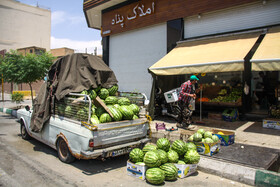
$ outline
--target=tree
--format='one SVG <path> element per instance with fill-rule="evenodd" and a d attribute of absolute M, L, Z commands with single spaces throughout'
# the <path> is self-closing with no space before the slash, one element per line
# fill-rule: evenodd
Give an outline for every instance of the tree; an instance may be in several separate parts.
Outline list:
<path fill-rule="evenodd" d="M 30 53 L 25 56 L 24 56 L 16 51 L 11 50 L 10 52 L 5 54 L 5 55 L 6 56 L 1 59 L 0 68 L 0 73 L 2 74 L 5 81 L 11 83 L 15 83 L 20 84 L 25 83 L 29 85 L 30 86 L 32 101 L 33 104 L 33 96 L 32 83 L 43 79 L 48 71 L 48 70 L 52 64 L 55 57 L 54 57 L 50 54 L 46 52 L 39 55 L 34 54 Z"/>

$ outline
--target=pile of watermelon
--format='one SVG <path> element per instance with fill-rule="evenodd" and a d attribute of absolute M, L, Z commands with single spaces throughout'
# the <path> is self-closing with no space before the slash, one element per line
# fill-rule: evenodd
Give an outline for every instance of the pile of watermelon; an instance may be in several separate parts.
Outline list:
<path fill-rule="evenodd" d="M 108 113 L 101 105 L 97 107 L 92 103 L 91 118 L 90 120 L 93 125 L 102 123 L 106 123 L 114 121 L 131 120 L 139 118 L 140 107 L 136 104 L 132 104 L 130 100 L 126 97 L 118 97 L 116 96 L 118 89 L 118 85 L 114 85 L 108 89 L 100 86 L 94 89 L 86 90 L 82 91 L 81 94 L 89 95 L 92 101 L 98 96 L 101 98 L 110 111 L 112 118 Z M 58 111 L 61 113 L 67 113 L 69 115 L 66 117 L 73 117 L 81 121 L 88 119 L 88 107 L 84 107 L 78 106 L 80 107 L 67 106 L 67 111 L 65 112 L 66 108 L 62 108 Z"/>
<path fill-rule="evenodd" d="M 206 131 L 203 129 L 198 129 L 195 133 L 188 138 L 188 141 L 193 142 L 211 143 L 217 143 L 219 140 L 218 136 L 214 135 L 213 134 L 211 131 Z"/>
<path fill-rule="evenodd" d="M 197 153 L 195 144 L 191 142 L 187 143 L 181 140 L 176 140 L 171 144 L 167 138 L 161 138 L 157 140 L 156 145 L 150 143 L 145 145 L 142 150 L 139 148 L 134 148 L 129 154 L 129 160 L 133 163 L 140 165 L 146 165 L 148 168 L 146 172 L 146 179 L 148 183 L 155 184 L 161 184 L 165 181 L 173 181 L 177 179 L 178 175 L 178 169 L 174 164 L 197 164 L 200 159 L 200 155 Z"/>

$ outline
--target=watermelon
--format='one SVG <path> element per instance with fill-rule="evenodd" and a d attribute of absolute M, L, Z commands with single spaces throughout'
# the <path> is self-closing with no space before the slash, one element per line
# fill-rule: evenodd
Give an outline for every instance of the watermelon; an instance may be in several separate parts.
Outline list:
<path fill-rule="evenodd" d="M 118 85 L 114 85 L 108 89 L 110 97 L 111 96 L 115 96 L 118 90 Z"/>
<path fill-rule="evenodd" d="M 122 117 L 122 113 L 116 108 L 112 105 L 108 105 L 107 107 L 108 107 L 113 117 L 113 120 L 116 121 L 121 121 L 123 116 Z"/>
<path fill-rule="evenodd" d="M 108 96 L 105 100 L 105 104 L 108 105 L 113 105 L 117 103 L 118 102 L 118 98 L 114 96 Z"/>
<path fill-rule="evenodd" d="M 169 181 L 176 180 L 178 175 L 178 168 L 172 163 L 166 163 L 162 165 L 161 164 L 160 169 L 162 169 L 165 173 L 165 180 Z"/>
<path fill-rule="evenodd" d="M 140 118 L 136 115 L 133 115 L 133 119 L 132 117 L 133 120 L 138 119 Z"/>
<path fill-rule="evenodd" d="M 213 138 L 205 138 L 205 143 L 213 143 L 215 142 L 211 139 Z"/>
<path fill-rule="evenodd" d="M 96 115 L 92 115 L 90 120 L 91 122 L 91 124 L 95 125 L 96 124 L 100 124 L 100 122 L 97 116 Z"/>
<path fill-rule="evenodd" d="M 213 135 L 212 138 L 212 139 L 214 142 L 215 143 L 219 141 L 219 137 L 217 135 Z"/>
<path fill-rule="evenodd" d="M 95 99 L 97 95 L 95 91 L 92 89 L 88 91 L 88 94 L 92 101 L 93 100 Z"/>
<path fill-rule="evenodd" d="M 98 94 L 100 98 L 104 100 L 109 96 L 109 92 L 106 88 L 102 88 L 99 93 L 100 94 Z"/>
<path fill-rule="evenodd" d="M 100 123 L 107 123 L 112 121 L 112 120 L 111 116 L 107 113 L 103 113 L 100 117 L 99 121 L 100 119 Z"/>
<path fill-rule="evenodd" d="M 157 150 L 157 146 L 156 146 L 152 144 L 147 144 L 143 147 L 142 151 L 143 149 L 144 154 L 149 151 L 152 151 Z"/>
<path fill-rule="evenodd" d="M 147 165 L 149 167 L 158 167 L 162 164 L 161 163 L 160 157 L 157 151 L 149 151 L 147 152 L 146 152 L 143 159 L 146 166 Z"/>
<path fill-rule="evenodd" d="M 193 137 L 193 141 L 197 142 L 201 142 L 201 141 L 203 137 L 201 133 L 196 132 Z"/>
<path fill-rule="evenodd" d="M 167 154 L 169 162 L 173 163 L 177 163 L 179 159 L 179 156 L 177 152 L 171 149 L 171 150 L 168 151 Z"/>
<path fill-rule="evenodd" d="M 178 160 L 177 164 L 187 164 L 182 160 Z"/>
<path fill-rule="evenodd" d="M 95 111 L 95 114 L 98 115 L 96 116 L 100 118 L 101 115 L 107 111 L 102 107 L 97 107 Z"/>
<path fill-rule="evenodd" d="M 129 154 L 129 158 L 131 162 L 135 163 L 139 162 L 143 162 L 144 154 L 144 152 L 140 149 L 138 148 L 134 148 Z"/>
<path fill-rule="evenodd" d="M 119 99 L 118 102 L 119 105 L 130 105 L 130 101 L 127 97 L 123 97 Z"/>
<path fill-rule="evenodd" d="M 192 150 L 197 150 L 197 148 L 195 144 L 191 142 L 187 142 L 189 143 L 186 143 L 186 147 L 187 151 Z"/>
<path fill-rule="evenodd" d="M 100 84 L 97 88 L 94 88 L 94 90 L 96 93 L 100 93 L 99 92 L 101 89 L 102 88 Z"/>
<path fill-rule="evenodd" d="M 80 120 L 84 120 L 88 118 L 87 113 L 83 108 L 81 109 L 79 109 L 76 115 L 76 118 Z"/>
<path fill-rule="evenodd" d="M 198 129 L 197 132 L 201 134 L 203 136 L 205 132 L 205 130 L 203 129 Z"/>
<path fill-rule="evenodd" d="M 129 120 L 133 119 L 133 115 L 134 115 L 133 111 L 131 110 L 129 106 L 123 105 L 119 107 L 119 109 L 123 116 L 123 119 L 128 120 Z"/>
<path fill-rule="evenodd" d="M 118 109 L 120 109 L 120 105 L 118 104 L 114 104 L 114 107 Z"/>
<path fill-rule="evenodd" d="M 65 115 L 66 117 L 70 117 L 71 118 L 73 114 L 72 113 L 72 107 L 68 105 L 68 106 L 65 107 Z"/>
<path fill-rule="evenodd" d="M 159 150 L 160 149 L 161 149 L 167 152 L 169 151 L 170 145 L 170 141 L 166 138 L 161 138 L 159 139 L 158 139 L 156 143 Z"/>
<path fill-rule="evenodd" d="M 193 140 L 193 135 L 191 135 L 188 139 L 188 141 L 192 142 Z"/>
<path fill-rule="evenodd" d="M 177 152 L 179 156 L 180 156 L 184 155 L 187 150 L 186 149 L 186 143 L 184 141 L 177 139 L 179 140 L 175 140 L 172 144 L 171 149 Z"/>
<path fill-rule="evenodd" d="M 206 131 L 203 136 L 204 136 L 205 140 L 207 138 L 211 138 L 212 140 L 212 132 L 208 131 Z"/>
<path fill-rule="evenodd" d="M 134 164 L 139 165 L 145 166 L 145 163 L 143 162 L 138 162 Z"/>
<path fill-rule="evenodd" d="M 199 162 L 200 158 L 200 156 L 197 151 L 193 150 L 190 150 L 189 152 L 188 150 L 184 156 L 184 160 L 186 164 L 197 164 Z"/>
<path fill-rule="evenodd" d="M 130 104 L 129 106 L 135 115 L 138 115 L 140 111 L 140 109 L 138 105 L 134 104 Z"/>
<path fill-rule="evenodd" d="M 148 182 L 152 184 L 157 184 L 155 185 L 162 184 L 164 182 L 165 178 L 165 172 L 159 168 L 149 168 L 146 172 L 145 176 L 147 181 Z"/>
<path fill-rule="evenodd" d="M 163 151 L 165 150 L 159 149 L 157 151 L 160 157 L 161 163 L 162 164 L 163 164 L 168 162 L 168 159 L 167 152 Z"/>
<path fill-rule="evenodd" d="M 65 112 L 66 105 L 64 104 L 58 104 L 57 108 L 58 114 L 59 115 L 64 116 Z"/>
<path fill-rule="evenodd" d="M 88 94 L 87 90 L 83 90 L 83 91 L 79 93 L 81 94 L 88 95 Z"/>

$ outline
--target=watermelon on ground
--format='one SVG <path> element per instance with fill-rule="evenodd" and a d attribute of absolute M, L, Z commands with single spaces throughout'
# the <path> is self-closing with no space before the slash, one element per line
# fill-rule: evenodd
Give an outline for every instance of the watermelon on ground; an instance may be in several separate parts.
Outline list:
<path fill-rule="evenodd" d="M 200 158 L 200 156 L 198 152 L 194 150 L 189 150 L 191 151 L 187 151 L 187 152 L 184 156 L 184 160 L 186 163 L 187 164 L 197 164 L 199 162 Z"/>
<path fill-rule="evenodd" d="M 148 182 L 152 184 L 157 184 L 155 185 L 162 184 L 164 182 L 165 178 L 165 172 L 159 168 L 149 168 L 146 172 L 145 176 L 147 181 Z"/>
<path fill-rule="evenodd" d="M 169 162 L 172 163 L 177 163 L 179 159 L 179 156 L 177 152 L 171 149 L 171 151 L 170 149 L 167 153 Z"/>
<path fill-rule="evenodd" d="M 143 147 L 142 151 L 143 149 L 144 154 L 149 151 L 153 151 L 157 150 L 157 146 L 153 144 L 147 144 Z"/>
<path fill-rule="evenodd" d="M 172 143 L 172 147 L 171 145 L 172 150 L 176 151 L 180 157 L 181 156 L 184 155 L 187 150 L 186 149 L 186 143 L 183 141 L 179 139 L 177 140 L 176 140 Z"/>
<path fill-rule="evenodd" d="M 200 133 L 196 132 L 193 137 L 193 141 L 197 142 L 201 142 L 203 137 L 204 136 Z"/>
<path fill-rule="evenodd" d="M 144 152 L 140 149 L 138 148 L 134 148 L 129 154 L 129 158 L 131 162 L 135 163 L 139 162 L 143 162 L 144 154 Z"/>
<path fill-rule="evenodd" d="M 166 163 L 162 165 L 161 164 L 160 169 L 162 169 L 165 173 L 165 180 L 169 181 L 176 180 L 178 175 L 178 168 L 172 163 Z"/>
<path fill-rule="evenodd" d="M 163 164 L 168 162 L 168 159 L 167 152 L 163 151 L 165 150 L 159 149 L 157 151 L 160 157 L 161 163 L 162 164 Z"/>
<path fill-rule="evenodd" d="M 149 167 L 158 167 L 162 164 L 161 163 L 160 157 L 157 151 L 148 151 L 144 156 L 144 160 L 143 158 L 145 165 L 147 165 Z"/>
<path fill-rule="evenodd" d="M 167 152 L 169 151 L 170 145 L 170 141 L 166 138 L 159 138 L 156 143 L 159 150 L 160 149 L 161 149 Z"/>

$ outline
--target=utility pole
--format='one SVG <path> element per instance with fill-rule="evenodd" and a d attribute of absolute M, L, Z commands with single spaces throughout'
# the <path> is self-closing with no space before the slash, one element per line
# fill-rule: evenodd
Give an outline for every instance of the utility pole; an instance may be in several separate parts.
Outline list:
<path fill-rule="evenodd" d="M 3 73 L 1 77 L 2 79 L 2 102 L 4 102 L 4 84 Z M 0 55 L 4 56 L 3 57 L 4 59 L 6 51 L 7 50 L 1 50 L 0 53 Z"/>

